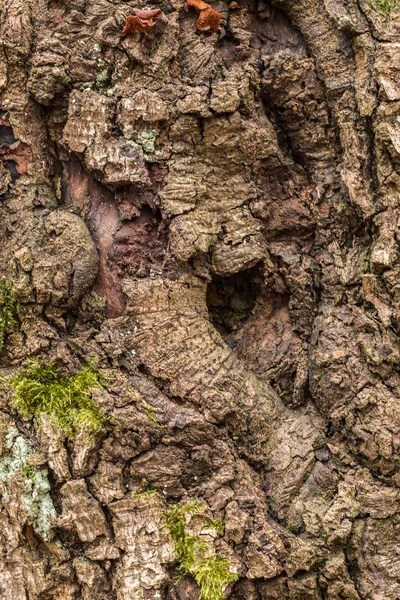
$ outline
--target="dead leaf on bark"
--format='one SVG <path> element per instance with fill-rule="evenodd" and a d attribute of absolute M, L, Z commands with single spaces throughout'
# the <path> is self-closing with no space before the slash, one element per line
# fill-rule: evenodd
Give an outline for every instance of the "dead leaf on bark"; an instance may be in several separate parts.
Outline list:
<path fill-rule="evenodd" d="M 133 15 L 126 17 L 126 23 L 120 37 L 136 32 L 144 33 L 146 36 L 151 29 L 151 28 L 155 26 L 157 21 L 160 19 L 163 13 L 160 9 L 147 10 L 133 9 Z"/>
<path fill-rule="evenodd" d="M 186 11 L 189 7 L 193 7 L 199 14 L 198 20 L 196 22 L 196 27 L 201 31 L 207 31 L 211 29 L 215 31 L 220 30 L 220 23 L 222 15 L 213 9 L 210 5 L 205 2 L 201 0 L 186 0 Z"/>

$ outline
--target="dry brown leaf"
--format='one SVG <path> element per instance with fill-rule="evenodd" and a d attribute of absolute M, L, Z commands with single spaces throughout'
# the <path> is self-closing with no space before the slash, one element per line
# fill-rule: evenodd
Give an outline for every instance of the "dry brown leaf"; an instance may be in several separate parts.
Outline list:
<path fill-rule="evenodd" d="M 211 6 L 202 0 L 186 0 L 186 9 L 193 7 L 199 14 L 198 20 L 196 22 L 196 27 L 201 31 L 206 31 L 211 29 L 216 30 L 220 29 L 220 23 L 222 15 L 214 10 Z"/>
<path fill-rule="evenodd" d="M 138 32 L 146 34 L 156 25 L 156 21 L 160 19 L 162 15 L 161 9 L 144 10 L 140 9 L 133 9 L 133 15 L 127 17 L 125 26 L 121 34 L 121 38 L 122 37 L 135 32 Z"/>

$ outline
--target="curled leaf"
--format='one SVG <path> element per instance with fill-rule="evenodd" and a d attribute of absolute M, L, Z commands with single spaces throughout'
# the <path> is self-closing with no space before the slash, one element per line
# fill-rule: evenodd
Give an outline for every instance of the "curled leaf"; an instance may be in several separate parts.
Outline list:
<path fill-rule="evenodd" d="M 133 14 L 138 17 L 142 19 L 153 19 L 158 20 L 161 18 L 162 14 L 162 10 L 158 8 L 156 9 L 133 9 Z"/>
<path fill-rule="evenodd" d="M 121 37 L 125 36 L 131 33 L 138 32 L 146 34 L 156 25 L 156 21 L 160 19 L 162 15 L 161 9 L 154 9 L 150 10 L 144 9 L 133 9 L 133 15 L 126 17 L 126 23 L 122 32 Z"/>
<path fill-rule="evenodd" d="M 216 30 L 220 29 L 220 23 L 222 15 L 214 10 L 211 6 L 202 0 L 186 0 L 186 9 L 193 7 L 199 14 L 198 20 L 196 22 L 196 27 L 201 31 L 206 31 L 211 29 Z"/>

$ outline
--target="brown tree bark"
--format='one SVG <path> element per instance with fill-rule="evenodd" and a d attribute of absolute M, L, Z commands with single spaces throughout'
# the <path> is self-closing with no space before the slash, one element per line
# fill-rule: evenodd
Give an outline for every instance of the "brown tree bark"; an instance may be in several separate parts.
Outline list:
<path fill-rule="evenodd" d="M 376 0 L 297 0 L 214 2 L 211 7 L 222 15 L 220 29 L 201 31 L 195 26 L 199 15 L 182 0 L 158 0 L 150 6 L 121 0 L 0 0 L 0 215 L 1 269 L 17 307 L 17 323 L 7 329 L 0 365 L 5 377 L 23 367 L 31 357 L 73 376 L 89 359 L 111 379 L 108 390 L 93 389 L 92 396 L 103 413 L 114 417 L 111 429 L 92 438 L 83 431 L 71 440 L 48 415 L 25 420 L 12 406 L 12 390 L 4 379 L 0 402 L 0 597 L 4 600 L 150 600 L 200 599 L 202 593 L 190 573 L 177 581 L 179 554 L 165 522 L 167 507 L 193 500 L 203 505 L 202 513 L 188 520 L 187 527 L 225 560 L 238 579 L 221 588 L 222 597 L 238 600 L 395 600 L 400 598 L 400 376 L 400 264 L 398 224 L 400 215 L 400 11 L 387 15 Z M 132 9 L 162 9 L 145 33 L 121 34 Z"/>

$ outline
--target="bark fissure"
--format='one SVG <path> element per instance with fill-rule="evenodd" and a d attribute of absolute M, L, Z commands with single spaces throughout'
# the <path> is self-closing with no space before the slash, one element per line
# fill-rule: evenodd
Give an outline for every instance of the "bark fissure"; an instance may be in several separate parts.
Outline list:
<path fill-rule="evenodd" d="M 16 319 L 7 323 L 0 364 L 6 377 L 34 357 L 72 376 L 90 359 L 110 380 L 109 389 L 92 389 L 92 399 L 113 426 L 94 437 L 83 430 L 70 442 L 48 414 L 23 420 L 12 407 L 12 388 L 2 379 L 0 411 L 0 596 L 5 599 L 187 600 L 201 598 L 201 591 L 189 574 L 174 582 L 178 555 L 165 521 L 168 507 L 193 500 L 206 508 L 186 521 L 187 535 L 202 541 L 210 556 L 221 556 L 231 575 L 217 594 L 235 600 L 396 600 L 400 595 L 400 564 L 398 550 L 400 417 L 399 404 L 399 193 L 399 14 L 395 9 L 388 20 L 371 0 L 301 0 L 212 2 L 212 9 L 222 16 L 220 30 L 206 32 L 196 28 L 197 13 L 176 1 L 149 6 L 99 0 L 5 0 L 0 6 L 0 209 L 1 267 L 16 302 Z M 157 8 L 157 26 L 120 37 L 128 13 Z M 46 505 L 46 480 L 34 479 L 47 469 L 54 514 Z"/>

